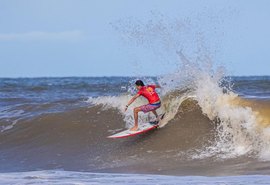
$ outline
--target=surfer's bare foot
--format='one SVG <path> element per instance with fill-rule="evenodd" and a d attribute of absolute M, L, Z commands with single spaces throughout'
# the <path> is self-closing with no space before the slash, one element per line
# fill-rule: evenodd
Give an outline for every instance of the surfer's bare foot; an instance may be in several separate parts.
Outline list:
<path fill-rule="evenodd" d="M 135 126 L 131 128 L 130 131 L 137 131 L 138 130 L 138 126 Z"/>

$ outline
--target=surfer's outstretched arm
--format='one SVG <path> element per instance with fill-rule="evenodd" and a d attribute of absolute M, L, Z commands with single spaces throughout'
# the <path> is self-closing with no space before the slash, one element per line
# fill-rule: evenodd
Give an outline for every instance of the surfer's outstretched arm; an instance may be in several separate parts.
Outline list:
<path fill-rule="evenodd" d="M 136 94 L 128 103 L 125 108 L 125 112 L 127 110 L 128 106 L 134 102 L 140 95 L 141 94 Z"/>

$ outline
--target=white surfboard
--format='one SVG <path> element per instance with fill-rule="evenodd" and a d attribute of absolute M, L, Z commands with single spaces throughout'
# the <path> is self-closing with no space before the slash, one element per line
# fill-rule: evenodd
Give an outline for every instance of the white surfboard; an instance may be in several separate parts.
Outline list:
<path fill-rule="evenodd" d="M 144 133 L 159 127 L 159 122 L 158 122 L 154 121 L 156 122 L 140 123 L 139 122 L 139 127 L 137 131 L 130 131 L 129 129 L 115 134 L 107 137 L 108 138 L 123 138 L 133 136 Z M 165 113 L 161 116 L 161 120 L 162 120 L 165 114 Z"/>

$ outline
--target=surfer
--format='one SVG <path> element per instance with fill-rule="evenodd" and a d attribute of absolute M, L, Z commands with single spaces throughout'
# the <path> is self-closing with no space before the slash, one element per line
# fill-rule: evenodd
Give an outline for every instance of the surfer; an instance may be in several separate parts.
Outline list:
<path fill-rule="evenodd" d="M 160 119 L 156 111 L 156 109 L 160 108 L 161 104 L 160 98 L 159 97 L 155 90 L 155 88 L 162 88 L 158 85 L 149 85 L 145 86 L 143 82 L 144 81 L 138 80 L 135 83 L 138 92 L 128 103 L 125 108 L 125 112 L 131 103 L 132 104 L 139 96 L 143 96 L 144 97 L 148 100 L 149 104 L 143 105 L 139 107 L 134 108 L 134 118 L 135 122 L 134 127 L 131 128 L 130 131 L 136 131 L 138 128 L 138 113 L 141 111 L 145 113 L 149 112 L 151 111 L 156 117 L 158 122 Z"/>

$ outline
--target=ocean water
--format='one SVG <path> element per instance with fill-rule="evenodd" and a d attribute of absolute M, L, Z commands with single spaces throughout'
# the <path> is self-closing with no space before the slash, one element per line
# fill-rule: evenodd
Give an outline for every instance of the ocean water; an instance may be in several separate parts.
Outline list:
<path fill-rule="evenodd" d="M 245 176 L 218 177 L 184 176 L 186 177 L 173 176 L 155 175 L 129 174 L 124 174 L 102 173 L 73 172 L 61 171 L 36 171 L 34 172 L 26 172 L 16 173 L 0 174 L 1 184 L 9 185 L 18 184 L 40 184 L 71 185 L 82 185 L 86 184 L 95 185 L 105 185 L 109 184 L 114 185 L 122 184 L 133 185 L 169 185 L 167 184 L 176 185 L 237 185 L 252 185 L 254 184 L 265 185 L 269 184 L 270 177 L 268 176 L 255 175 Z"/>
<path fill-rule="evenodd" d="M 133 77 L 37 78 L 0 78 L 0 184 L 221 184 L 269 184 L 270 175 L 270 115 L 270 77 L 266 76 L 248 77 L 217 77 L 203 73 L 199 78 L 185 79 L 181 81 L 169 80 L 172 76 L 146 77 L 140 77 L 148 84 L 158 83 L 163 87 L 158 90 L 162 100 L 162 106 L 157 113 L 166 112 L 165 121 L 161 128 L 135 137 L 117 140 L 108 139 L 107 136 L 133 125 L 133 107 L 146 103 L 145 98 L 139 98 L 126 113 L 123 110 L 128 100 L 136 93 L 134 83 L 137 78 Z M 154 116 L 150 114 L 140 114 L 140 122 L 151 120 Z"/>

